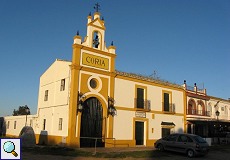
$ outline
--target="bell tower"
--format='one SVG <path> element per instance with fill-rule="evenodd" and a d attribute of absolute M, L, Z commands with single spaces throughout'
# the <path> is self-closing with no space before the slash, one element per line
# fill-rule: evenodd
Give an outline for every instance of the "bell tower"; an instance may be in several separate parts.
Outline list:
<path fill-rule="evenodd" d="M 112 41 L 110 46 L 106 47 L 105 38 L 105 30 L 106 30 L 104 18 L 102 18 L 99 12 L 100 6 L 98 3 L 94 6 L 95 12 L 93 15 L 89 14 L 87 18 L 87 32 L 85 37 L 82 41 L 82 37 L 79 35 L 79 31 L 74 37 L 73 46 L 73 51 L 71 69 L 71 81 L 70 92 L 69 111 L 68 130 L 67 145 L 74 147 L 80 147 L 81 138 L 81 134 L 84 135 L 81 129 L 83 124 L 86 124 L 87 122 L 83 122 L 82 115 L 86 113 L 81 111 L 84 110 L 84 101 L 94 99 L 100 102 L 103 111 L 101 116 L 103 117 L 103 121 L 101 122 L 101 126 L 102 126 L 100 135 L 106 139 L 105 147 L 106 145 L 111 143 L 106 143 L 108 141 L 113 137 L 113 116 L 109 112 L 109 104 L 108 106 L 109 99 L 113 99 L 114 96 L 115 70 L 116 47 L 114 46 Z M 94 137 L 97 135 L 92 135 L 90 136 Z"/>
<path fill-rule="evenodd" d="M 87 34 L 83 41 L 81 41 L 81 37 L 74 37 L 74 44 L 79 44 L 79 43 L 84 46 L 85 46 L 99 50 L 115 54 L 115 49 L 117 48 L 113 46 L 113 42 L 107 49 L 105 41 L 105 29 L 106 31 L 105 23 L 104 19 L 99 12 L 99 7 L 101 6 L 97 3 L 94 8 L 96 11 L 93 15 L 93 17 L 90 12 L 87 18 Z"/>

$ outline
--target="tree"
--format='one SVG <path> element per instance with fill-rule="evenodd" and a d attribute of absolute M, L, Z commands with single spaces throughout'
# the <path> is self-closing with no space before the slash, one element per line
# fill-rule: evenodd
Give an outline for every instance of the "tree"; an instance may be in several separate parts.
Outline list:
<path fill-rule="evenodd" d="M 27 109 L 29 109 L 28 106 L 26 105 L 24 106 L 19 106 L 17 111 L 16 109 L 15 111 L 15 108 L 12 115 L 14 116 L 23 115 L 30 115 L 30 110 L 28 110 L 28 114 L 27 112 Z"/>

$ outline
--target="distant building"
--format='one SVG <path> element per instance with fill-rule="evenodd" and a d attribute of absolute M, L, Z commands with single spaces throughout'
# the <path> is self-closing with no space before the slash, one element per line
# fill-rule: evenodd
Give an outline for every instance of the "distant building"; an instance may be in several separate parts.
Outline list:
<path fill-rule="evenodd" d="M 199 89 L 195 83 L 193 87 L 189 86 L 188 87 L 185 80 L 184 85 L 184 87 L 186 91 L 187 107 L 186 111 L 187 127 L 187 132 L 190 133 L 196 134 L 206 138 L 212 138 L 211 142 L 215 143 L 216 139 L 213 138 L 215 137 L 219 137 L 226 138 L 227 133 L 230 132 L 230 101 L 228 100 L 223 99 L 207 95 L 206 90 L 207 89 Z"/>
<path fill-rule="evenodd" d="M 196 108 L 201 106 L 202 114 L 197 117 L 206 115 L 206 105 L 210 97 L 206 98 L 206 94 L 202 95 L 190 94 L 188 90 L 183 86 L 145 76 L 115 70 L 116 48 L 113 44 L 107 47 L 105 43 L 105 22 L 100 16 L 100 12 L 95 12 L 93 16 L 88 15 L 87 34 L 83 41 L 79 33 L 74 37 L 72 62 L 57 59 L 44 73 L 40 78 L 37 115 L 28 115 L 27 122 L 25 116 L 15 116 L 5 117 L 6 129 L 7 136 L 18 136 L 23 126 L 28 125 L 34 128 L 37 143 L 60 144 L 75 147 L 93 147 L 97 138 L 97 145 L 103 147 L 124 147 L 147 146 L 152 146 L 156 140 L 171 133 L 193 131 L 192 124 L 197 123 L 192 120 L 189 112 L 193 113 L 193 109 L 190 105 L 191 101 L 197 103 Z M 230 103 L 226 101 L 228 109 Z M 212 105 L 216 102 L 215 97 L 213 101 Z"/>

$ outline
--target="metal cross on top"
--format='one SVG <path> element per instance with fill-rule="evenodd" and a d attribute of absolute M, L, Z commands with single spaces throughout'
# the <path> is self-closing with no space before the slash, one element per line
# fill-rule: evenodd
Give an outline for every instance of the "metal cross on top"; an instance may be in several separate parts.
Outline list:
<path fill-rule="evenodd" d="M 94 8 L 96 11 L 97 13 L 100 9 L 100 7 L 99 3 L 96 3 L 94 7 Z"/>

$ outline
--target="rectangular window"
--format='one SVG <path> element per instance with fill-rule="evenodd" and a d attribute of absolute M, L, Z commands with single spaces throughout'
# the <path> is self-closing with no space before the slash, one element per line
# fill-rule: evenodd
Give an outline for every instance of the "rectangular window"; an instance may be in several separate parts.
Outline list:
<path fill-rule="evenodd" d="M 65 89 L 65 79 L 62 79 L 61 82 L 60 91 L 64 91 Z"/>
<path fill-rule="evenodd" d="M 30 127 L 33 127 L 33 121 L 34 120 L 30 119 Z"/>
<path fill-rule="evenodd" d="M 48 90 L 45 90 L 45 92 L 44 101 L 48 101 Z"/>
<path fill-rule="evenodd" d="M 63 118 L 59 118 L 59 124 L 58 129 L 61 130 L 62 130 L 62 126 Z"/>
<path fill-rule="evenodd" d="M 145 109 L 144 108 L 144 89 L 142 88 L 137 88 L 137 98 L 136 103 L 137 103 L 136 107 L 139 108 Z"/>
<path fill-rule="evenodd" d="M 7 129 L 11 128 L 10 127 L 10 121 L 8 121 L 7 124 Z"/>
<path fill-rule="evenodd" d="M 164 111 L 168 111 L 169 113 L 170 109 L 170 104 L 169 101 L 170 103 L 169 98 L 169 94 L 168 93 L 164 93 Z"/>
<path fill-rule="evenodd" d="M 14 129 L 16 129 L 16 121 L 14 121 Z"/>
<path fill-rule="evenodd" d="M 43 119 L 43 130 L 47 129 L 46 128 L 46 119 Z"/>
<path fill-rule="evenodd" d="M 162 111 L 165 112 L 174 113 L 176 112 L 176 108 L 175 104 L 172 103 L 172 92 L 170 91 L 163 90 L 162 93 Z"/>

